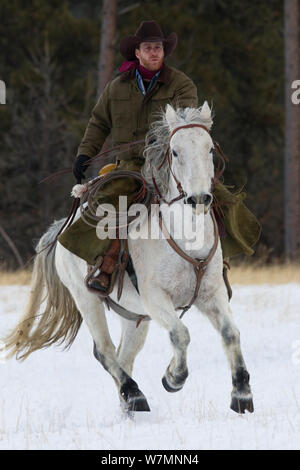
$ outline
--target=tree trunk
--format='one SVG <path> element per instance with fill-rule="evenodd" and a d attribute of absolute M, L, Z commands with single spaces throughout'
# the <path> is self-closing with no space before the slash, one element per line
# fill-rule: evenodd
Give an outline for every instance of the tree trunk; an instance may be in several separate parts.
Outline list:
<path fill-rule="evenodd" d="M 99 97 L 104 88 L 106 84 L 112 77 L 114 66 L 114 43 L 116 27 L 117 7 L 117 0 L 103 0 L 102 24 L 101 31 L 101 37 L 100 52 L 98 66 L 98 82 L 97 93 L 98 97 Z"/>
<path fill-rule="evenodd" d="M 1 225 L 0 228 L 0 234 L 4 239 L 7 243 L 13 252 L 15 256 L 20 268 L 24 268 L 24 264 L 20 254 L 15 244 L 7 233 Z"/>
<path fill-rule="evenodd" d="M 300 123 L 300 105 L 294 104 L 291 99 L 293 91 L 292 86 L 293 81 L 299 79 L 299 40 L 298 35 L 299 7 L 298 0 L 285 0 L 284 7 L 284 33 L 285 55 L 285 138 L 284 161 L 284 197 L 285 255 L 288 260 L 299 260 L 300 254 L 300 141 L 299 137 Z"/>

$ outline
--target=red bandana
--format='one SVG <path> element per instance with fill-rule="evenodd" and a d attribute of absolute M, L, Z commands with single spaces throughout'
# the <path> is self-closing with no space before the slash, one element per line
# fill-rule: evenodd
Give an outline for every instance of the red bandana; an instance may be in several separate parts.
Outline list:
<path fill-rule="evenodd" d="M 125 72 L 134 68 L 137 68 L 138 64 L 139 66 L 139 61 L 137 60 L 133 60 L 135 61 L 124 61 L 121 66 L 119 70 L 121 71 L 119 72 Z"/>
<path fill-rule="evenodd" d="M 162 69 L 162 67 L 159 69 L 155 71 L 150 71 L 141 65 L 138 60 L 133 60 L 135 61 L 124 61 L 121 66 L 119 70 L 121 71 L 119 72 L 125 72 L 132 69 L 138 69 L 143 78 L 143 79 L 150 80 L 156 75 L 158 71 Z"/>

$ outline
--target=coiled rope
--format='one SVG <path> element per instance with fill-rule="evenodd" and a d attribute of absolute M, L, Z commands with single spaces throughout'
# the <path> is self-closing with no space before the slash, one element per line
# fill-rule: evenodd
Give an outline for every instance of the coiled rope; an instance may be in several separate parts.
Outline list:
<path fill-rule="evenodd" d="M 154 194 L 147 185 L 145 180 L 139 172 L 127 170 L 113 170 L 112 172 L 95 178 L 86 184 L 85 189 L 80 198 L 80 207 L 81 217 L 86 224 L 90 226 L 95 227 L 106 216 L 97 214 L 99 206 L 96 195 L 109 181 L 126 177 L 133 178 L 141 183 L 141 187 L 134 199 L 133 203 L 143 204 L 148 210 L 154 198 Z M 128 216 L 127 212 L 119 212 L 113 211 L 111 212 L 105 208 L 105 212 L 112 215 L 113 219 L 118 221 L 125 220 L 128 222 L 124 225 L 109 226 L 113 229 L 127 227 L 139 216 Z"/>

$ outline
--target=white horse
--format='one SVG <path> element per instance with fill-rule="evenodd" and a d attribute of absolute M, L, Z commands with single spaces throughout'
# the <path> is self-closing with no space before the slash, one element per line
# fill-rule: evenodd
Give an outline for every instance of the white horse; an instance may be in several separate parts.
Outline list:
<path fill-rule="evenodd" d="M 115 347 L 109 334 L 104 305 L 94 293 L 88 291 L 84 282 L 87 266 L 85 261 L 68 251 L 58 242 L 49 254 L 43 249 L 54 240 L 64 220 L 54 223 L 39 241 L 33 273 L 31 292 L 27 310 L 15 329 L 4 341 L 11 355 L 15 354 L 22 359 L 32 352 L 55 342 L 65 342 L 68 347 L 74 339 L 83 319 L 86 323 L 94 342 L 94 356 L 111 375 L 116 383 L 121 402 L 129 411 L 150 411 L 147 400 L 132 377 L 133 364 L 136 356 L 144 345 L 149 325 L 149 321 L 142 321 L 137 329 L 135 322 L 122 318 L 122 331 L 119 347 Z M 146 160 L 143 173 L 148 183 L 152 185 L 152 168 L 162 196 L 169 201 L 179 196 L 175 178 L 180 181 L 185 195 L 177 204 L 202 202 L 205 206 L 204 217 L 204 244 L 198 251 L 186 250 L 185 239 L 177 240 L 178 246 L 194 258 L 206 259 L 214 243 L 214 225 L 210 207 L 212 201 L 211 186 L 214 175 L 213 154 L 213 141 L 208 130 L 212 125 L 211 111 L 206 101 L 201 108 L 174 109 L 168 105 L 160 120 L 153 125 L 148 137 L 149 144 L 145 150 Z M 139 294 L 133 285 L 127 273 L 125 273 L 123 291 L 119 304 L 134 312 L 148 316 L 167 330 L 173 349 L 173 354 L 162 381 L 167 391 L 176 392 L 182 388 L 188 375 L 186 358 L 190 337 L 189 331 L 180 318 L 177 308 L 186 305 L 194 295 L 196 280 L 193 266 L 177 254 L 164 239 L 140 238 L 132 241 L 129 236 L 128 244 L 138 282 Z M 216 250 L 204 273 L 194 306 L 208 317 L 221 336 L 231 369 L 233 386 L 231 408 L 237 412 L 253 411 L 252 395 L 249 383 L 249 377 L 241 351 L 239 332 L 233 321 L 222 273 L 223 265 L 221 245 L 218 238 Z M 150 231 L 151 225 L 159 229 L 158 213 L 146 220 L 140 231 Z M 172 175 L 167 165 L 160 166 L 162 155 L 170 147 Z M 44 298 L 47 306 L 41 315 L 36 315 Z M 171 208 L 165 204 L 162 215 L 165 220 Z M 110 297 L 117 302 L 116 286 Z M 190 124 L 201 124 L 194 127 L 185 127 Z"/>

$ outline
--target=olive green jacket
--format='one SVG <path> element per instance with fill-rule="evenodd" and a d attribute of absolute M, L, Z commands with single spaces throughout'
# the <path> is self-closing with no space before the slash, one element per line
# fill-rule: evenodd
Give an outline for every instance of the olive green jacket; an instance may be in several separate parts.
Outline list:
<path fill-rule="evenodd" d="M 107 136 L 111 133 L 113 146 L 144 139 L 151 123 L 157 118 L 157 113 L 165 108 L 168 103 L 176 107 L 198 107 L 197 89 L 193 82 L 182 72 L 164 65 L 162 70 L 152 89 L 143 96 L 138 86 L 134 69 L 122 74 L 107 84 L 96 105 L 93 110 L 83 138 L 79 147 L 77 155 L 85 155 L 92 157 L 98 154 Z M 140 156 L 143 146 L 138 146 L 130 150 L 130 154 L 118 155 L 118 159 L 130 159 Z"/>

